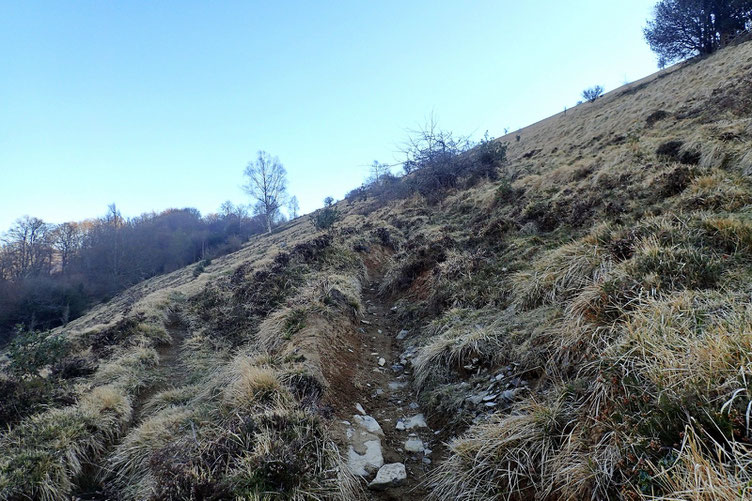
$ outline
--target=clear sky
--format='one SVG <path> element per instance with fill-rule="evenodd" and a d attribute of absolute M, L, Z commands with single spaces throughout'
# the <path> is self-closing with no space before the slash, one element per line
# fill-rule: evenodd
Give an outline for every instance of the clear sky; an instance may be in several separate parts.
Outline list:
<path fill-rule="evenodd" d="M 290 192 L 298 196 L 303 212 L 318 208 L 327 194 L 339 198 L 362 181 L 372 160 L 392 163 L 407 132 L 433 111 L 442 128 L 479 137 L 487 130 L 493 137 L 529 124 L 575 104 L 584 88 L 600 83 L 608 90 L 656 71 L 655 59 L 642 38 L 642 29 L 656 0 L 619 2 L 587 0 L 503 1 L 498 0 L 202 1 L 0 0 L 0 232 L 25 213 L 54 223 L 103 215 L 108 203 L 116 202 L 125 216 L 172 207 L 196 207 L 203 213 L 214 212 L 222 201 L 247 202 L 240 188 L 243 168 L 260 148 L 280 157 L 288 172 Z"/>

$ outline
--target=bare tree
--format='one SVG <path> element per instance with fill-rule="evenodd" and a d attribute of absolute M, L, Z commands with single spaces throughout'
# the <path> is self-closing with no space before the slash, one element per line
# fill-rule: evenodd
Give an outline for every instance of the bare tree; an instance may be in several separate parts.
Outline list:
<path fill-rule="evenodd" d="M 286 171 L 277 157 L 273 157 L 263 151 L 259 151 L 255 162 L 249 162 L 244 171 L 247 181 L 243 187 L 246 192 L 256 202 L 255 210 L 264 216 L 267 232 L 270 233 L 275 219 L 286 197 Z"/>
<path fill-rule="evenodd" d="M 367 180 L 366 179 L 367 184 L 378 184 L 387 176 L 391 174 L 391 169 L 389 165 L 374 161 L 369 168 L 370 174 Z"/>
<path fill-rule="evenodd" d="M 296 196 L 292 196 L 289 200 L 287 206 L 290 218 L 290 219 L 294 219 L 298 217 L 300 208 L 298 200 Z"/>
<path fill-rule="evenodd" d="M 5 244 L 11 256 L 13 270 L 12 274 L 16 277 L 21 277 L 39 274 L 44 270 L 48 270 L 51 264 L 52 252 L 50 244 L 50 226 L 41 219 L 34 217 L 24 216 L 16 221 L 6 235 Z"/>
<path fill-rule="evenodd" d="M 59 225 L 52 231 L 52 242 L 60 257 L 61 270 L 64 274 L 67 270 L 72 258 L 80 248 L 82 243 L 82 233 L 77 223 L 73 222 L 67 222 Z"/>

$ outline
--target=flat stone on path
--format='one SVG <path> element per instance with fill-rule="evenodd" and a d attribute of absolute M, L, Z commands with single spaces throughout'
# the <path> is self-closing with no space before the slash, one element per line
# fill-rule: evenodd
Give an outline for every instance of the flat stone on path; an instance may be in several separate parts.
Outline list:
<path fill-rule="evenodd" d="M 419 453 L 424 451 L 424 446 L 422 441 L 419 437 L 415 436 L 411 436 L 405 443 L 404 447 L 407 452 Z"/>
<path fill-rule="evenodd" d="M 403 463 L 392 463 L 381 466 L 374 480 L 369 484 L 369 488 L 377 490 L 399 485 L 407 478 L 407 475 L 405 467 Z"/>
<path fill-rule="evenodd" d="M 396 426 L 398 430 L 407 430 L 415 428 L 427 428 L 427 424 L 423 414 L 419 414 L 407 419 L 399 420 Z"/>
<path fill-rule="evenodd" d="M 374 473 L 384 464 L 381 440 L 384 434 L 382 429 L 378 422 L 371 416 L 353 415 L 353 427 L 347 429 L 347 437 L 349 442 L 348 453 L 348 466 L 353 474 L 364 477 L 368 477 Z"/>
<path fill-rule="evenodd" d="M 348 453 L 348 464 L 349 468 L 353 474 L 363 477 L 366 477 L 383 466 L 383 459 L 381 443 L 379 439 L 366 441 L 362 445 L 364 449 L 363 454 L 359 453 L 352 445 L 349 446 Z"/>
<path fill-rule="evenodd" d="M 383 430 L 377 421 L 373 417 L 366 415 L 365 416 L 355 415 L 353 419 L 356 425 L 370 433 L 372 433 L 380 436 L 384 436 Z"/>

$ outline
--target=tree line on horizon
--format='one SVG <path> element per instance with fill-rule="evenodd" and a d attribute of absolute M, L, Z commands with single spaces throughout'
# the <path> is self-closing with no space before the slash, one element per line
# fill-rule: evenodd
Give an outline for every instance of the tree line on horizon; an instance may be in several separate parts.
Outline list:
<path fill-rule="evenodd" d="M 266 221 L 262 215 L 251 215 L 245 207 L 234 205 L 228 201 L 223 204 L 218 212 L 204 216 L 195 208 L 169 209 L 159 213 L 152 212 L 125 219 L 115 205 L 109 206 L 107 214 L 99 218 L 53 225 L 35 217 L 25 216 L 17 220 L 5 234 L 0 245 L 0 343 L 9 339 L 19 330 L 41 330 L 63 325 L 84 313 L 92 304 L 107 300 L 122 290 L 145 279 L 235 251 L 252 236 L 266 231 Z"/>

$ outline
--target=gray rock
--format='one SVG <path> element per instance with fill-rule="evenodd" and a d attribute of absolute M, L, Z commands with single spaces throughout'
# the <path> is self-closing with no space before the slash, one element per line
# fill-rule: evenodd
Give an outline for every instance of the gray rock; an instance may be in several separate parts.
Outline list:
<path fill-rule="evenodd" d="M 399 485 L 407 478 L 407 475 L 405 467 L 403 463 L 392 463 L 381 466 L 374 480 L 369 484 L 369 488 L 377 490 Z"/>
<path fill-rule="evenodd" d="M 405 382 L 395 381 L 393 382 L 389 382 L 388 385 L 389 389 L 394 391 L 402 389 L 406 387 L 407 383 Z"/>
<path fill-rule="evenodd" d="M 407 336 L 410 333 L 408 332 L 410 331 L 402 329 L 397 335 L 396 338 L 398 340 L 404 340 Z"/>
<path fill-rule="evenodd" d="M 385 358 L 381 357 L 378 361 L 378 365 L 383 367 L 384 366 L 386 362 Z"/>
<path fill-rule="evenodd" d="M 421 439 L 417 437 L 409 437 L 405 443 L 404 448 L 407 452 L 419 453 L 424 451 L 424 445 Z"/>
<path fill-rule="evenodd" d="M 368 432 L 380 436 L 384 436 L 383 430 L 377 421 L 372 417 L 367 415 L 363 416 L 359 415 L 354 415 L 353 418 L 355 425 Z"/>
<path fill-rule="evenodd" d="M 355 407 L 358 412 L 363 415 L 367 414 L 366 413 L 363 407 L 360 403 L 356 403 Z"/>
<path fill-rule="evenodd" d="M 359 453 L 353 445 L 350 445 L 348 451 L 348 467 L 355 476 L 367 477 L 380 469 L 384 465 L 381 443 L 379 439 L 366 441 L 362 445 L 363 454 Z"/>
<path fill-rule="evenodd" d="M 468 397 L 467 398 L 466 400 L 470 402 L 470 403 L 474 405 L 478 405 L 482 402 L 486 395 L 485 393 L 481 393 L 481 394 L 472 395 Z"/>
<path fill-rule="evenodd" d="M 506 390 L 501 393 L 501 398 L 505 400 L 510 401 L 514 399 L 516 392 L 517 394 L 516 390 Z"/>
<path fill-rule="evenodd" d="M 397 429 L 402 430 L 407 429 L 407 430 L 415 428 L 427 428 L 427 424 L 423 414 L 418 414 L 410 418 L 398 421 L 397 425 Z"/>

